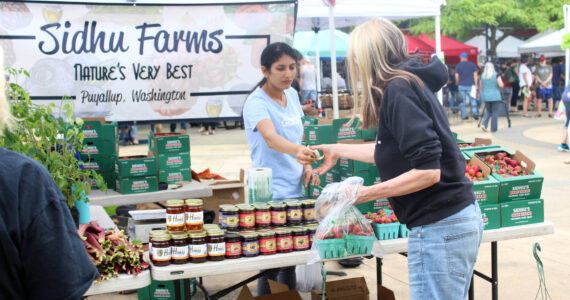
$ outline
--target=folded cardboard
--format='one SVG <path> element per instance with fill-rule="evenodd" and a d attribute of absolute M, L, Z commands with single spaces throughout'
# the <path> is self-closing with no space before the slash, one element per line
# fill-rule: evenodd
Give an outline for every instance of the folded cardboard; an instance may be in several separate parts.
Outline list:
<path fill-rule="evenodd" d="M 271 292 L 271 294 L 254 297 L 247 285 L 244 285 L 237 298 L 237 300 L 300 300 L 302 299 L 299 293 L 295 290 L 289 290 L 288 286 L 284 284 L 272 280 L 268 280 L 269 287 Z"/>
<path fill-rule="evenodd" d="M 501 220 L 500 205 L 498 204 L 488 204 L 486 205 L 482 205 L 480 206 L 482 218 L 484 225 L 484 230 L 496 229 L 501 227 Z"/>
<path fill-rule="evenodd" d="M 128 220 L 127 233 L 129 238 L 139 240 L 144 243 L 148 243 L 149 233 L 153 230 L 157 230 L 166 229 L 166 209 L 153 209 L 151 210 L 137 210 L 129 211 L 130 216 Z"/>
<path fill-rule="evenodd" d="M 330 300 L 365 300 L 369 299 L 369 291 L 364 277 L 359 277 L 357 278 L 353 278 L 331 281 L 326 281 L 325 294 L 325 299 Z M 321 300 L 323 295 L 321 290 L 312 290 L 311 293 L 311 300 Z"/>
<path fill-rule="evenodd" d="M 523 200 L 507 202 L 501 204 L 501 226 L 505 227 L 523 225 L 544 222 L 544 201 L 541 199 L 533 199 L 529 200 Z"/>

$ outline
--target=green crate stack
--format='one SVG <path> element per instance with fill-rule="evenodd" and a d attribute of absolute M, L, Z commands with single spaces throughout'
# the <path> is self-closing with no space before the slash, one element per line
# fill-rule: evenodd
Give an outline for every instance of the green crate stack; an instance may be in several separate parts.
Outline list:
<path fill-rule="evenodd" d="M 119 144 L 118 126 L 116 122 L 106 123 L 102 123 L 99 121 L 85 121 L 82 127 L 82 131 L 85 136 L 81 153 L 81 157 L 84 163 L 84 168 L 90 169 L 95 171 L 102 176 L 108 188 L 115 188 L 115 179 L 114 166 L 117 159 Z"/>
<path fill-rule="evenodd" d="M 189 282 L 189 286 L 185 288 L 185 280 L 161 281 L 152 280 L 150 285 L 146 287 L 138 289 L 138 300 L 161 300 L 178 299 L 183 300 L 188 298 L 184 289 L 188 289 L 190 296 L 194 296 L 196 293 L 196 278 L 190 278 L 188 282 Z M 178 285 L 178 291 L 176 291 L 176 285 Z M 178 293 L 179 298 L 175 297 Z"/>
<path fill-rule="evenodd" d="M 179 181 L 191 181 L 191 175 L 190 144 L 189 137 L 187 134 L 175 133 L 170 134 L 152 134 L 149 141 L 152 152 L 156 158 L 158 173 L 158 181 L 173 184 Z"/>
<path fill-rule="evenodd" d="M 114 170 L 116 177 L 116 189 L 121 193 L 126 194 L 150 192 L 158 191 L 157 169 L 156 164 L 156 158 L 147 156 L 133 156 L 131 157 L 120 157 L 115 164 Z"/>

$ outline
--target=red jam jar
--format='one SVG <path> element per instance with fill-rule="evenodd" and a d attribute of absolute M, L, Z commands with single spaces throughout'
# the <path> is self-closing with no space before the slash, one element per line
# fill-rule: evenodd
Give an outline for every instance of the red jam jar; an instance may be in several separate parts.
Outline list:
<path fill-rule="evenodd" d="M 263 255 L 269 255 L 276 254 L 277 247 L 276 246 L 276 242 L 275 233 L 276 232 L 269 230 L 258 231 L 259 237 L 260 253 Z"/>
<path fill-rule="evenodd" d="M 314 236 L 316 232 L 318 225 L 318 223 L 313 223 L 305 226 L 307 229 L 307 231 L 309 239 L 309 248 L 311 248 L 314 240 Z"/>
<path fill-rule="evenodd" d="M 291 229 L 287 228 L 280 228 L 275 230 L 276 236 L 276 247 L 277 253 L 287 253 L 293 251 L 293 241 L 292 236 Z"/>
<path fill-rule="evenodd" d="M 298 251 L 308 250 L 309 248 L 309 237 L 307 231 L 304 227 L 293 227 L 292 230 L 293 246 L 293 250 Z"/>
<path fill-rule="evenodd" d="M 172 232 L 185 231 L 185 213 L 184 200 L 166 200 L 166 225 L 168 230 Z"/>
<path fill-rule="evenodd" d="M 303 214 L 303 219 L 305 223 L 307 223 L 315 221 L 315 205 L 316 201 L 311 199 L 306 199 L 308 200 L 304 200 L 301 202 Z"/>
<path fill-rule="evenodd" d="M 226 259 L 231 259 L 240 258 L 242 255 L 242 239 L 240 235 L 236 233 L 226 232 L 225 237 L 226 249 L 226 253 L 225 255 Z"/>
<path fill-rule="evenodd" d="M 238 207 L 239 211 L 239 228 L 242 229 L 251 229 L 255 228 L 256 220 L 255 212 L 255 208 L 252 206 L 248 204 L 242 204 L 240 205 L 235 205 Z"/>
<path fill-rule="evenodd" d="M 278 227 L 285 226 L 287 222 L 287 209 L 285 204 L 280 202 L 275 202 L 271 204 L 271 222 L 272 226 Z"/>
<path fill-rule="evenodd" d="M 185 220 L 186 230 L 193 231 L 197 231 L 202 230 L 204 222 L 203 221 L 203 200 L 199 199 L 186 199 L 185 202 L 186 206 L 185 207 Z"/>
<path fill-rule="evenodd" d="M 270 206 L 266 203 L 260 202 L 258 203 L 254 203 L 255 211 L 255 224 L 257 228 L 266 228 L 270 226 L 271 224 L 271 213 Z"/>

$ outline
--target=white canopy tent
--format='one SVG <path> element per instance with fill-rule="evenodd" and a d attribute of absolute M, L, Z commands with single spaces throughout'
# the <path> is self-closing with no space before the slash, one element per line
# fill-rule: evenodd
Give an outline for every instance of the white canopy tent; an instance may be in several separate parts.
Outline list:
<path fill-rule="evenodd" d="M 332 1 L 335 5 L 330 5 L 331 0 L 299 0 L 299 5 L 297 15 L 298 27 L 296 29 L 305 30 L 309 29 L 317 32 L 321 29 L 324 29 L 328 20 L 328 28 L 336 28 L 335 24 L 337 21 L 344 26 L 352 25 L 360 23 L 364 21 L 368 18 L 377 17 L 382 17 L 390 19 L 404 19 L 435 16 L 436 53 L 441 56 L 440 19 L 440 13 L 441 5 L 445 5 L 445 0 L 340 0 Z M 338 118 L 338 101 L 336 59 L 336 55 L 334 49 L 334 38 L 330 37 L 333 44 L 331 46 L 331 76 L 333 88 L 333 112 L 334 118 Z M 318 48 L 318 40 L 316 44 Z"/>
<path fill-rule="evenodd" d="M 563 29 L 550 33 L 531 41 L 523 44 L 518 47 L 518 51 L 520 54 L 527 53 L 534 53 L 532 52 L 543 54 L 548 57 L 557 56 L 564 56 L 564 52 L 561 48 L 562 37 L 566 31 Z"/>
<path fill-rule="evenodd" d="M 518 57 L 519 55 L 517 50 L 519 46 L 525 43 L 524 41 L 519 39 L 512 36 L 508 36 L 502 41 L 498 45 L 496 51 L 496 57 L 507 58 Z M 480 53 L 486 53 L 486 40 L 485 36 L 481 35 L 477 35 L 464 43 L 478 48 Z M 503 36 L 503 32 L 497 29 L 497 37 L 499 38 Z"/>

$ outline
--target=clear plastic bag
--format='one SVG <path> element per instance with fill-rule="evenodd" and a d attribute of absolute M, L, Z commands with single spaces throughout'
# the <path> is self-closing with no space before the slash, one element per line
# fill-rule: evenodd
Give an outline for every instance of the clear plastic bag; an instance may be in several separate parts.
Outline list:
<path fill-rule="evenodd" d="M 340 183 L 329 184 L 324 188 L 315 205 L 316 219 L 319 221 L 311 251 L 310 264 L 325 259 L 343 258 L 347 255 L 368 255 L 372 252 L 375 256 L 382 257 L 383 253 L 380 245 L 375 238 L 371 223 L 353 206 L 358 194 L 358 189 L 363 183 L 363 179 L 359 177 L 351 177 Z"/>
<path fill-rule="evenodd" d="M 323 279 L 321 273 L 322 263 L 315 263 L 317 264 L 303 265 L 296 265 L 296 290 L 303 292 L 309 292 L 316 289 L 321 289 Z"/>

